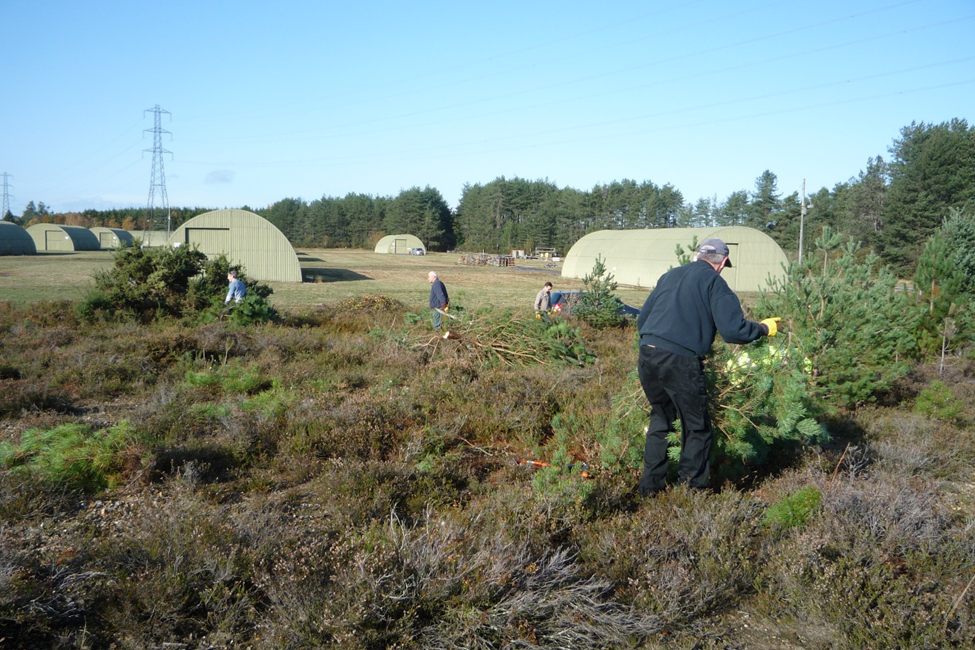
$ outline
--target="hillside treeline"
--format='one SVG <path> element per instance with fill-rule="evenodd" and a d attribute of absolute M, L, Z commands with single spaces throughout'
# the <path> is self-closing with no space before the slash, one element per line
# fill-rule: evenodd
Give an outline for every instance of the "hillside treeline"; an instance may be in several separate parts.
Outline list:
<path fill-rule="evenodd" d="M 275 224 L 295 246 L 370 247 L 384 234 L 411 233 L 419 237 L 432 250 L 462 249 L 500 253 L 516 249 L 555 248 L 563 254 L 583 235 L 600 229 L 616 229 L 742 225 L 765 231 L 787 251 L 798 251 L 803 200 L 797 190 L 784 196 L 775 174 L 767 169 L 757 178 L 753 189 L 735 191 L 721 201 L 717 196 L 690 201 L 674 185 L 625 179 L 583 190 L 558 186 L 550 181 L 500 177 L 488 183 L 466 184 L 453 211 L 436 188 L 412 187 L 393 197 L 352 194 L 309 201 L 288 197 L 256 212 Z M 915 123 L 903 128 L 888 150 L 889 157 L 873 156 L 855 178 L 807 193 L 804 248 L 826 226 L 851 236 L 901 271 L 915 267 L 922 246 L 953 208 L 962 210 L 975 199 L 975 129 L 961 118 L 938 124 Z M 89 226 L 104 225 L 136 229 L 146 227 L 145 210 L 135 208 L 64 215 L 51 214 L 42 202 L 36 208 L 32 201 L 19 221 L 25 225 L 42 220 Z M 206 210 L 201 208 L 173 209 L 173 228 Z"/>

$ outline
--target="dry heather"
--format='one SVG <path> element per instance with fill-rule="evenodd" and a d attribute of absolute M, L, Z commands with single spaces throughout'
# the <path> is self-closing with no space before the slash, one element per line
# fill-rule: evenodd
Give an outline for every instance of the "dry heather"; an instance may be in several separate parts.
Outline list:
<path fill-rule="evenodd" d="M 768 467 L 750 468 L 741 483 L 717 485 L 710 494 L 673 489 L 649 501 L 634 496 L 640 443 L 630 424 L 643 421 L 631 330 L 581 331 L 593 363 L 561 363 L 551 358 L 513 365 L 474 354 L 460 342 L 435 338 L 397 302 L 379 298 L 346 302 L 291 316 L 285 324 L 236 329 L 223 324 L 81 325 L 65 303 L 0 308 L 0 646 L 14 648 L 746 648 L 962 648 L 975 646 L 975 500 L 972 362 L 954 358 L 951 419 L 916 411 L 916 400 L 937 378 L 921 367 L 895 406 L 867 408 L 829 421 L 833 442 Z"/>

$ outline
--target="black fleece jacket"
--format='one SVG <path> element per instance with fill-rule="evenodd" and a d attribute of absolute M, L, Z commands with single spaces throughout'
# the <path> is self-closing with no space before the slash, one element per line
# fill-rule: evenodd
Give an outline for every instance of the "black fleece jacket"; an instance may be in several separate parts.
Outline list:
<path fill-rule="evenodd" d="M 430 309 L 444 308 L 448 306 L 449 302 L 449 299 L 447 291 L 442 281 L 437 278 L 431 284 L 431 289 L 429 303 Z"/>
<path fill-rule="evenodd" d="M 745 319 L 739 299 L 710 264 L 702 260 L 689 263 L 671 270 L 661 276 L 642 308 L 637 320 L 641 345 L 652 345 L 683 356 L 704 358 L 709 352 L 718 331 L 726 342 L 734 344 L 748 343 L 766 335 L 768 331 L 764 325 Z"/>

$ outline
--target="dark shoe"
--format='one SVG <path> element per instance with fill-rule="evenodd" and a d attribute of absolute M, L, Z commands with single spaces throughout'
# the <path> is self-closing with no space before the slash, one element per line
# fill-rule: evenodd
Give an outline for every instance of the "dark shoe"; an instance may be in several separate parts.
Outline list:
<path fill-rule="evenodd" d="M 665 490 L 663 488 L 657 489 L 643 489 L 642 487 L 638 489 L 640 496 L 644 498 L 652 498 Z"/>
<path fill-rule="evenodd" d="M 678 484 L 680 487 L 685 489 L 690 492 L 705 493 L 711 493 L 712 491 L 708 486 L 701 487 L 692 485 L 689 481 L 680 480 Z"/>

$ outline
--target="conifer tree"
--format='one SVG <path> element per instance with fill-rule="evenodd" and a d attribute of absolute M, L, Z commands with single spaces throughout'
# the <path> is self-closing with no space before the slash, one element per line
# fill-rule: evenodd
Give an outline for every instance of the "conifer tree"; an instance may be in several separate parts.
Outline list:
<path fill-rule="evenodd" d="M 975 198 L 962 209 L 952 208 L 949 213 L 941 228 L 944 237 L 950 244 L 954 252 L 953 260 L 963 280 L 962 292 L 975 297 Z"/>
<path fill-rule="evenodd" d="M 918 307 L 898 284 L 898 279 L 872 252 L 862 257 L 859 245 L 824 227 L 822 236 L 815 241 L 815 251 L 805 259 L 802 267 L 791 265 L 784 279 L 771 279 L 769 290 L 761 295 L 757 309 L 759 313 L 780 315 L 788 335 L 809 361 L 812 374 L 811 389 L 821 403 L 832 406 L 849 407 L 872 401 L 892 388 L 894 382 L 909 371 L 911 359 L 917 354 L 915 332 L 920 314 Z"/>
<path fill-rule="evenodd" d="M 747 345 L 729 345 L 720 340 L 716 341 L 705 368 L 708 389 L 709 409 L 715 434 L 716 464 L 719 475 L 733 476 L 742 472 L 745 464 L 754 466 L 765 463 L 775 447 L 822 444 L 830 438 L 819 419 L 824 409 L 816 399 L 812 390 L 811 363 L 794 337 L 782 336 L 774 339 L 763 338 Z M 679 458 L 679 446 L 669 451 L 674 462 Z M 671 440 L 679 445 L 680 438 L 678 433 Z"/>
<path fill-rule="evenodd" d="M 612 273 L 608 272 L 605 261 L 598 255 L 591 272 L 583 278 L 583 284 L 585 289 L 580 298 L 580 305 L 576 313 L 583 320 L 593 327 L 599 329 L 622 326 L 626 321 L 626 317 L 621 313 L 623 302 L 614 294 L 617 284 Z"/>
<path fill-rule="evenodd" d="M 975 258 L 969 247 L 975 244 L 975 224 L 961 211 L 953 210 L 951 217 L 945 220 L 941 228 L 929 237 L 921 253 L 914 279 L 914 287 L 922 308 L 917 334 L 918 342 L 923 352 L 944 354 L 951 344 L 971 340 L 971 326 L 972 278 L 967 275 Z"/>

